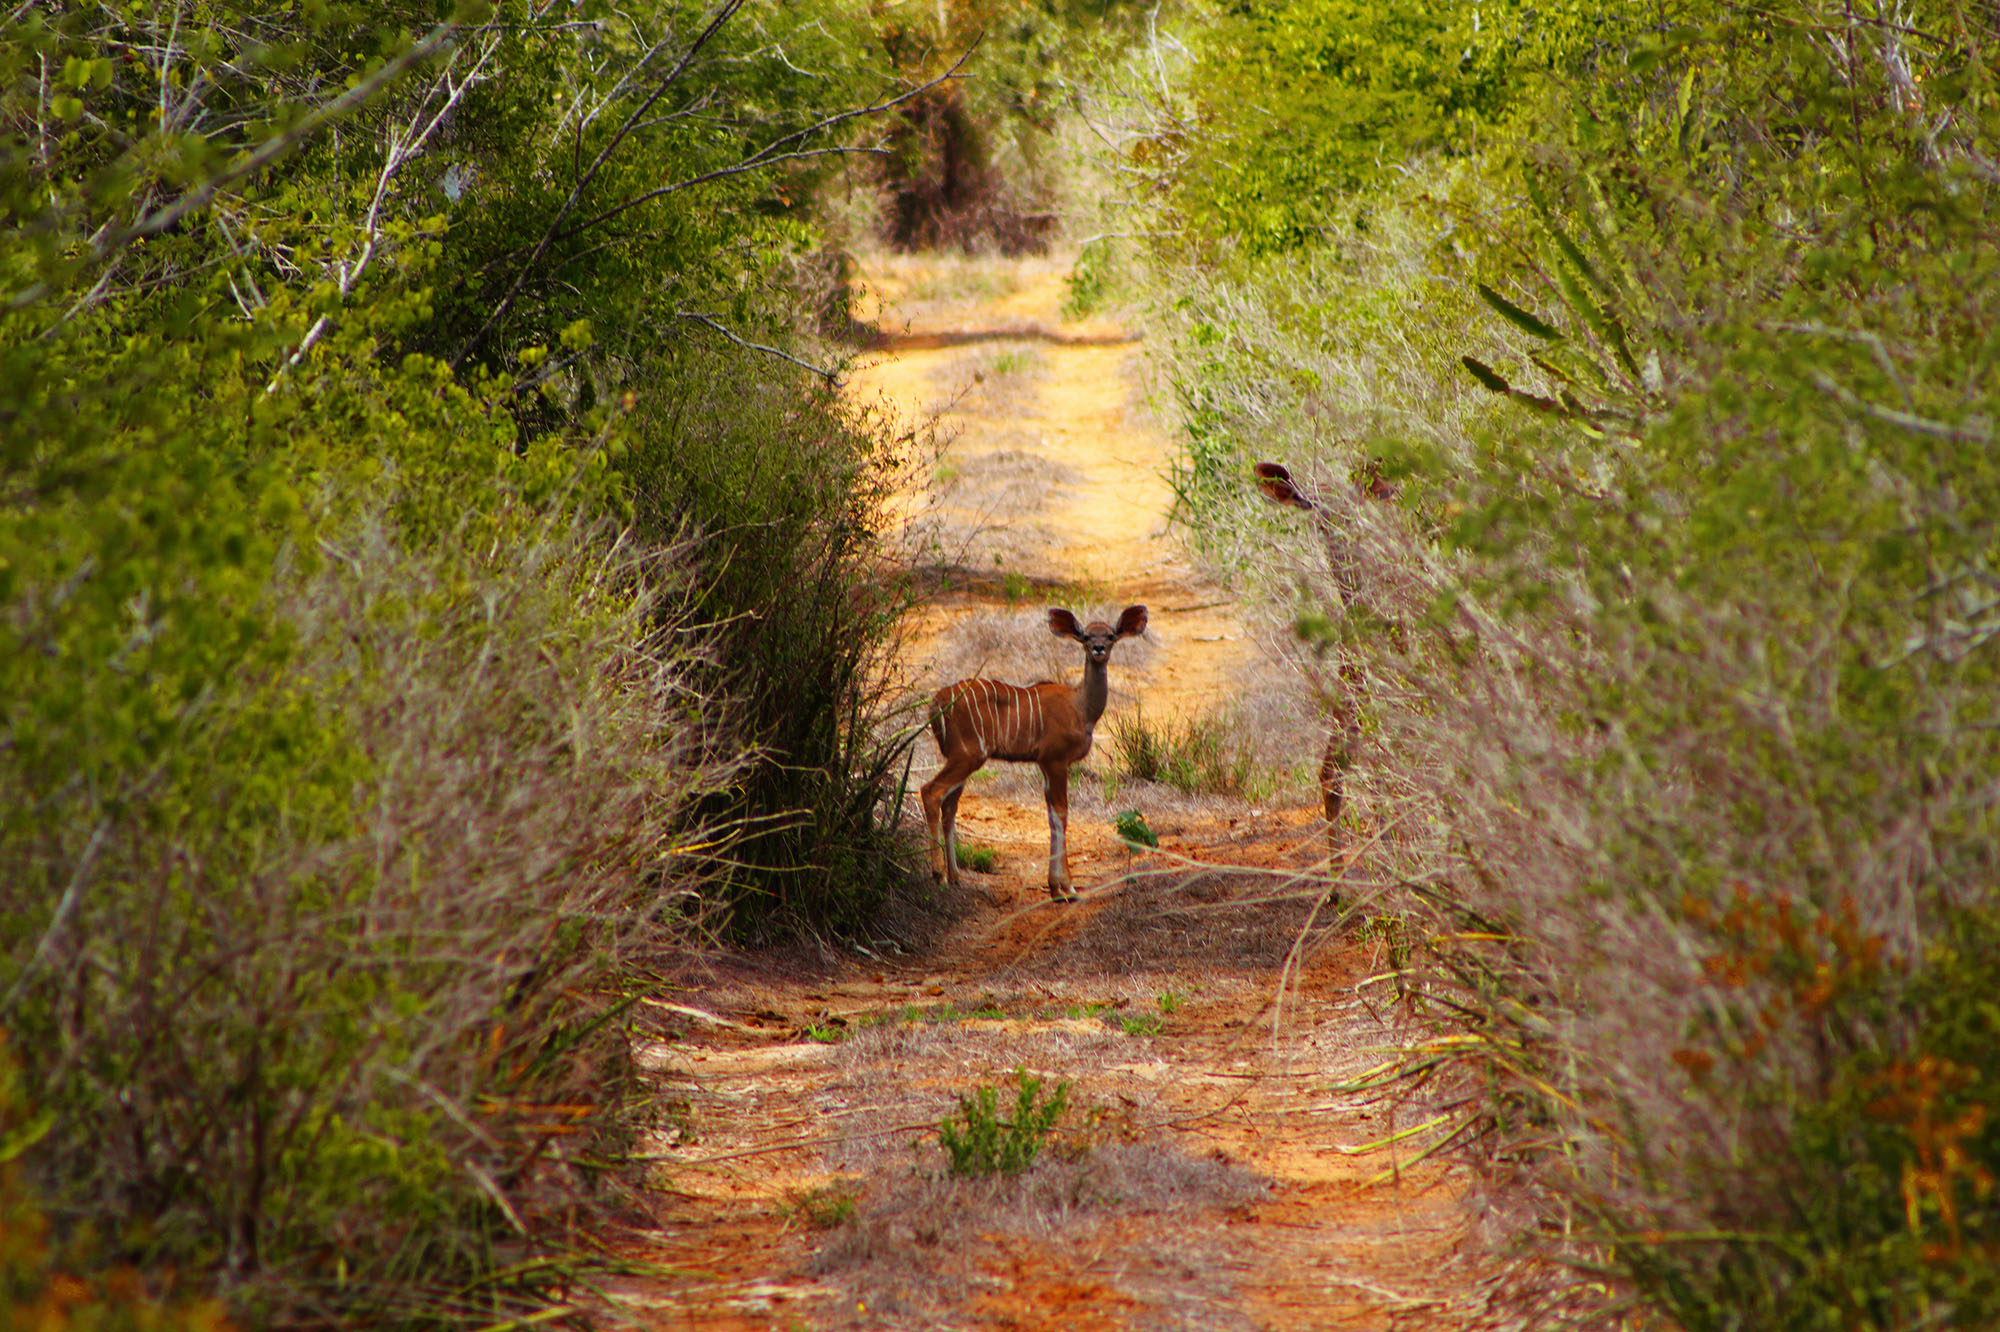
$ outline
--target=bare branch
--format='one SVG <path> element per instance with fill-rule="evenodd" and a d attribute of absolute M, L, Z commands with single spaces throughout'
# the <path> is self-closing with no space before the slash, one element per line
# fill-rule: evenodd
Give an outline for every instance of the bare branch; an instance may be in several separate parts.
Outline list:
<path fill-rule="evenodd" d="M 973 52 L 969 48 L 946 72 L 897 96 L 869 106 L 843 112 L 776 140 L 734 164 L 650 191 L 620 203 L 559 234 L 555 239 L 568 239 L 643 203 L 710 181 L 759 169 L 784 161 L 829 154 L 879 154 L 885 150 L 850 146 L 780 153 L 774 151 L 804 137 L 848 120 L 889 110 L 948 80 L 959 77 L 958 72 Z"/>
<path fill-rule="evenodd" d="M 208 205 L 224 188 L 266 166 L 328 124 L 366 102 L 413 65 L 438 50 L 457 28 L 456 22 L 447 19 L 410 48 L 340 96 L 319 107 L 258 148 L 245 159 L 177 198 L 173 203 L 100 240 L 93 247 L 94 256 L 102 258 L 141 237 L 162 232 L 188 214 Z"/>
<path fill-rule="evenodd" d="M 676 318 L 703 325 L 720 334 L 737 345 L 776 357 L 820 376 L 830 386 L 836 385 L 838 371 L 814 365 L 773 346 L 750 341 L 735 333 L 712 316 L 696 312 L 676 311 Z"/>
<path fill-rule="evenodd" d="M 1975 419 L 1963 425 L 1953 425 L 1871 403 L 1854 394 L 1822 372 L 1815 372 L 1813 378 L 1821 387 L 1847 406 L 1881 422 L 1934 438 L 1953 442 L 1974 443 L 1990 443 L 1995 435 L 1991 425 Z"/>
<path fill-rule="evenodd" d="M 461 347 L 451 360 L 454 370 L 511 307 L 527 278 L 559 234 L 563 222 L 572 212 L 590 183 L 616 150 L 663 95 L 682 75 L 696 56 L 742 6 L 745 0 L 724 0 L 714 17 L 683 54 L 680 60 L 648 97 L 635 108 L 573 186 L 571 192 L 515 277 L 507 292 L 479 328 Z"/>

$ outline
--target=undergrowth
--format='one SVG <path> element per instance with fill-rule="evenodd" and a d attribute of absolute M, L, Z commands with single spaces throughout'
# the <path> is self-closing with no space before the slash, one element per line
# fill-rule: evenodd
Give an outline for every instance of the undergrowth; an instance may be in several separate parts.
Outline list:
<path fill-rule="evenodd" d="M 687 540 L 706 553 L 691 591 L 691 612 L 704 627 L 706 683 L 732 703 L 701 718 L 715 753 L 754 756 L 737 781 L 704 804 L 706 818 L 738 830 L 719 865 L 720 893 L 738 929 L 759 933 L 802 923 L 848 930 L 865 923 L 894 880 L 908 872 L 909 848 L 897 822 L 916 726 L 887 726 L 891 712 L 882 660 L 910 589 L 879 557 L 882 515 L 901 463 L 866 426 L 838 413 L 831 388 L 802 374 L 780 374 L 734 350 L 690 349 L 658 361 L 648 403 L 635 414 L 642 429 L 626 460 L 637 530 L 653 541 Z"/>
<path fill-rule="evenodd" d="M 1259 766 L 1249 746 L 1237 737 L 1235 720 L 1225 713 L 1149 719 L 1140 707 L 1110 718 L 1106 730 L 1114 778 L 1157 782 L 1191 795 L 1220 795 L 1259 799 L 1276 789 L 1277 782 Z"/>
<path fill-rule="evenodd" d="M 1992 701 L 2000 659 L 1989 567 L 2000 483 L 1993 461 L 2000 260 L 1990 219 L 2000 151 L 1991 16 L 1949 6 L 1858 10 L 1808 1 L 1755 11 L 1691 3 L 1665 13 L 1561 7 L 1521 16 L 1518 51 L 1540 51 L 1556 69 L 1455 156 L 1414 157 L 1381 185 L 1312 197 L 1312 226 L 1261 226 L 1257 200 L 1215 187 L 1200 202 L 1257 233 L 1240 247 L 1229 225 L 1158 247 L 1170 373 L 1188 434 L 1179 495 L 1208 552 L 1260 586 L 1325 697 L 1342 699 L 1385 781 L 1358 793 L 1399 889 L 1370 897 L 1400 923 L 1385 941 L 1426 1011 L 1465 1019 L 1412 1052 L 1407 1077 L 1460 1100 L 1420 1150 L 1464 1150 L 1530 1206 L 1529 1237 L 1560 1261 L 1517 1273 L 1523 1306 L 1601 1326 L 1804 1329 L 1987 1326 L 2000 1317 L 1994 1270 L 2000 1095 L 1979 1058 L 2000 978 L 1991 925 L 2000 875 Z M 1312 513 L 1263 505 L 1248 465 L 1285 461 L 1311 490 Z M 1163 117 L 1154 152 L 1224 152 Z M 1324 6 L 1298 3 L 1259 13 L 1267 34 Z M 1429 46 L 1412 40 L 1387 71 L 1423 70 Z M 1229 162 L 1179 180 L 1239 181 Z M 1373 139 L 1293 160 L 1338 162 Z M 1212 267 L 1170 267 L 1196 247 Z"/>

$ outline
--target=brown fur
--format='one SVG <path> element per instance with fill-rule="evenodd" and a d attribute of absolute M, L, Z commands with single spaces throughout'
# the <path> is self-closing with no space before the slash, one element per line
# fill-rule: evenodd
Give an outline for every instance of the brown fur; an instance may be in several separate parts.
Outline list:
<path fill-rule="evenodd" d="M 1085 679 L 1075 687 L 1046 681 L 1024 687 L 975 678 L 949 684 L 935 693 L 930 727 L 944 761 L 939 773 L 921 789 L 933 874 L 954 886 L 959 882 L 955 840 L 956 811 L 965 782 L 989 760 L 1036 763 L 1043 773 L 1051 830 L 1050 895 L 1060 901 L 1076 897 L 1069 873 L 1066 840 L 1069 768 L 1089 755 L 1096 721 L 1102 716 L 1108 691 L 1106 668 L 1111 648 L 1121 639 L 1142 634 L 1148 621 L 1145 606 L 1127 606 L 1115 626 L 1098 621 L 1082 628 L 1068 609 L 1050 609 L 1049 624 L 1055 636 L 1074 638 L 1085 647 Z"/>

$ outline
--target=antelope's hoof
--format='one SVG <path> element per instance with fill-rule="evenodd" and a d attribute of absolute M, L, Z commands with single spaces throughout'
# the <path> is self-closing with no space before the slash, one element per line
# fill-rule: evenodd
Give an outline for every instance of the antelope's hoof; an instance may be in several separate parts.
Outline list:
<path fill-rule="evenodd" d="M 1056 886 L 1051 884 L 1049 892 L 1052 900 L 1059 903 L 1073 902 L 1080 899 L 1080 895 L 1074 887 L 1069 885 Z"/>

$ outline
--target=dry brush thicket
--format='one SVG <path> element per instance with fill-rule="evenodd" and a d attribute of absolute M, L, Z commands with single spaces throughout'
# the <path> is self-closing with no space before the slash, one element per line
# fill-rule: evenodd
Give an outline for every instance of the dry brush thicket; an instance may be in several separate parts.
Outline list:
<path fill-rule="evenodd" d="M 1671 34 L 1634 30 L 1530 99 L 1504 150 L 1407 167 L 1398 184 L 1352 198 L 1352 219 L 1293 252 L 1175 274 L 1169 369 L 1191 436 L 1182 494 L 1210 551 L 1264 589 L 1321 688 L 1361 703 L 1364 766 L 1382 774 L 1356 815 L 1373 843 L 1371 905 L 1430 920 L 1416 969 L 1458 1042 L 1426 1046 L 1416 1064 L 1482 1094 L 1450 1130 L 1478 1162 L 1539 1199 L 1541 1251 L 1563 1263 L 1523 1297 L 1570 1301 L 1596 1281 L 1589 1317 L 1616 1323 L 1638 1298 L 1690 1327 L 1971 1326 L 1995 1309 L 1991 1043 L 1996 809 L 1993 588 L 1994 235 L 1983 219 L 1995 182 L 1989 21 L 1949 8 L 1892 18 L 1801 5 L 1757 17 L 1695 5 Z M 1308 474 L 1331 517 L 1324 535 L 1293 511 L 1260 513 L 1247 466 L 1268 457 Z M 1386 505 L 1365 493 L 1377 469 L 1398 491 Z"/>

